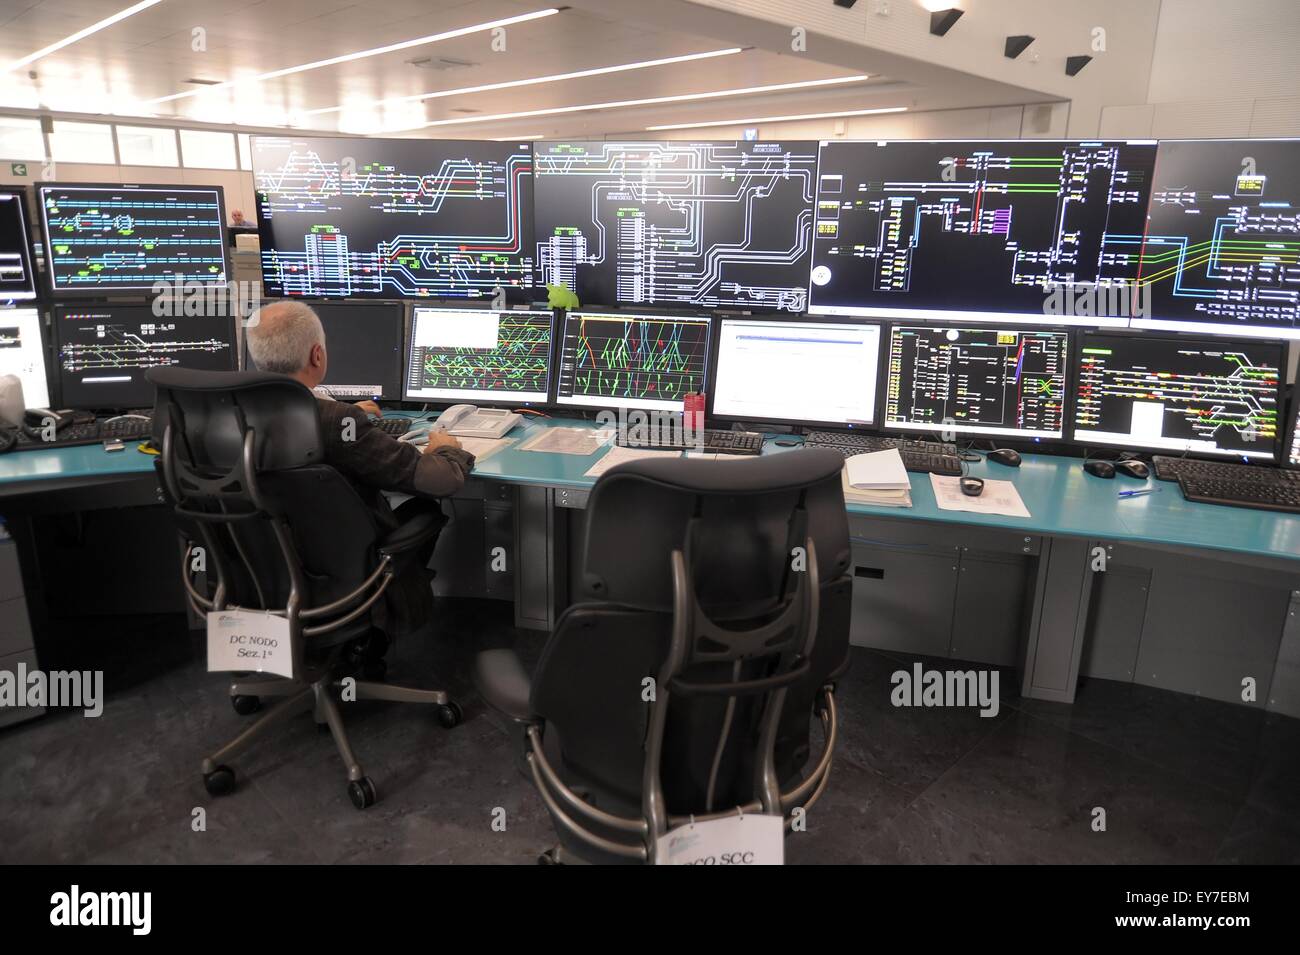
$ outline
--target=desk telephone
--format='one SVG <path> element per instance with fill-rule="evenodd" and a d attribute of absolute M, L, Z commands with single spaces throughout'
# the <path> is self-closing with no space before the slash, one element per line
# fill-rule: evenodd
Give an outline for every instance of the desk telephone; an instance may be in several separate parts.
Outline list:
<path fill-rule="evenodd" d="M 455 436 L 490 438 L 502 438 L 522 420 L 519 414 L 503 409 L 486 408 L 480 409 L 472 405 L 461 404 L 452 406 L 443 411 L 431 427 L 430 431 L 444 431 Z"/>

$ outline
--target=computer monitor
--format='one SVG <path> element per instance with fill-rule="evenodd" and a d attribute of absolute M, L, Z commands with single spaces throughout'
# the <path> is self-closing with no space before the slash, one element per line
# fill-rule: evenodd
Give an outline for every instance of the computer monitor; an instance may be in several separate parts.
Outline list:
<path fill-rule="evenodd" d="M 51 404 L 47 376 L 45 350 L 42 342 L 40 313 L 34 308 L 0 309 L 0 375 L 16 375 L 22 384 L 24 405 L 28 408 L 48 408 Z"/>
<path fill-rule="evenodd" d="M 1289 432 L 1283 455 L 1283 465 L 1292 468 L 1300 468 L 1300 389 L 1298 389 L 1292 399 L 1291 419 Z"/>
<path fill-rule="evenodd" d="M 533 233 L 532 146 L 527 142 L 284 136 L 252 137 L 251 145 L 264 285 L 267 296 L 494 299 L 495 290 L 533 285 L 532 237 Z"/>
<path fill-rule="evenodd" d="M 1077 443 L 1118 447 L 1131 450 L 1261 459 L 1272 459 L 1277 445 L 1280 408 L 1280 372 L 1284 347 L 1277 341 L 1162 336 L 1089 332 L 1080 337 L 1072 440 Z"/>
<path fill-rule="evenodd" d="M 35 275 L 26 201 L 26 193 L 23 188 L 0 186 L 0 302 L 34 299 L 36 294 Z"/>
<path fill-rule="evenodd" d="M 1139 276 L 1146 307 L 1133 326 L 1212 334 L 1300 339 L 1300 139 L 1266 140 L 1160 141 Z"/>
<path fill-rule="evenodd" d="M 339 400 L 383 399 L 396 400 L 401 399 L 404 322 L 403 305 L 395 303 L 317 303 L 311 306 L 320 319 L 325 332 L 328 358 L 326 376 L 319 388 Z M 256 367 L 248 350 L 246 329 L 244 339 L 244 368 L 251 369 Z"/>
<path fill-rule="evenodd" d="M 817 152 L 815 142 L 594 141 L 536 143 L 536 259 L 543 282 L 569 286 L 584 303 L 599 306 L 755 309 L 805 312 Z"/>
<path fill-rule="evenodd" d="M 905 431 L 949 432 L 955 435 L 988 435 L 1040 441 L 1063 438 L 1070 344 L 1068 331 L 1056 329 L 972 326 L 944 327 L 895 324 L 889 330 L 883 428 Z"/>
<path fill-rule="evenodd" d="M 824 141 L 820 145 L 816 215 L 810 278 L 810 314 L 867 315 L 955 324 L 1128 325 L 1156 149 L 1155 141 L 1008 141 Z"/>
<path fill-rule="evenodd" d="M 50 292 L 57 298 L 147 294 L 160 292 L 159 284 L 173 288 L 224 287 L 229 279 L 223 190 L 216 186 L 89 184 L 48 183 L 36 186 L 42 234 L 45 245 L 45 272 Z"/>
<path fill-rule="evenodd" d="M 724 318 L 720 321 L 715 378 L 712 388 L 712 414 L 722 419 L 765 422 L 784 421 L 806 425 L 849 427 L 875 425 L 882 325 L 872 322 L 803 320 L 799 321 Z"/>
<path fill-rule="evenodd" d="M 577 311 L 566 313 L 560 355 L 556 405 L 571 407 L 680 411 L 685 394 L 705 392 L 709 361 L 710 317 L 701 315 L 632 313 L 608 313 Z"/>
<path fill-rule="evenodd" d="M 152 306 L 89 305 L 83 306 L 62 305 L 54 309 L 57 372 L 61 406 L 86 409 L 123 409 L 147 407 L 154 403 L 154 387 L 145 380 L 145 373 L 152 367 L 179 366 L 191 369 L 228 371 L 235 369 L 235 318 L 200 316 L 159 317 Z"/>
<path fill-rule="evenodd" d="M 554 316 L 551 310 L 504 310 L 415 306 L 413 310 L 404 391 L 406 400 L 522 404 L 547 402 L 551 373 L 551 350 Z"/>

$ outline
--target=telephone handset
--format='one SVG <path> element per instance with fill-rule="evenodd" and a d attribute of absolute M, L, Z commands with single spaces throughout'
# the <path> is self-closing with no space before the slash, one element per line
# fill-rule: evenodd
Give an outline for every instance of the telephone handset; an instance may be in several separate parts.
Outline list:
<path fill-rule="evenodd" d="M 522 420 L 520 415 L 503 409 L 480 409 L 472 405 L 460 404 L 445 409 L 431 427 L 430 431 L 443 431 L 456 436 L 495 438 L 501 438 Z"/>

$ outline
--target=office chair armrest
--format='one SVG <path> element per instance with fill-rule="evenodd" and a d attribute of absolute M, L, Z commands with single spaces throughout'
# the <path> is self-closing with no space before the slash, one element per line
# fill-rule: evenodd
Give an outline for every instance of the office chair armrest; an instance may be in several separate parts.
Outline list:
<path fill-rule="evenodd" d="M 530 700 L 531 680 L 515 652 L 507 649 L 494 649 L 481 652 L 477 655 L 475 666 L 475 684 L 485 701 L 495 709 L 514 720 L 526 723 L 538 722 L 538 717 L 531 709 Z"/>
<path fill-rule="evenodd" d="M 447 522 L 445 515 L 437 512 L 423 512 L 406 521 L 379 542 L 377 549 L 381 555 L 395 557 L 408 552 L 435 539 Z"/>

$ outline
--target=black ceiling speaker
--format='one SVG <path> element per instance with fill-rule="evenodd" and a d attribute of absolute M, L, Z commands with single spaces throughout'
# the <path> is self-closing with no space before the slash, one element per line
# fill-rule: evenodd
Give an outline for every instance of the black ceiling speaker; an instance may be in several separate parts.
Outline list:
<path fill-rule="evenodd" d="M 1018 35 L 1016 36 L 1008 36 L 1005 41 L 1004 54 L 1007 58 L 1016 59 L 1036 38 L 1029 35 Z"/>
<path fill-rule="evenodd" d="M 1067 75 L 1072 77 L 1078 74 L 1093 58 L 1089 55 L 1069 56 L 1066 61 L 1065 71 Z"/>
<path fill-rule="evenodd" d="M 844 8 L 852 8 L 858 0 L 833 0 L 835 5 Z"/>
<path fill-rule="evenodd" d="M 931 12 L 930 31 L 935 36 L 944 36 L 961 17 L 964 11 L 956 8 Z"/>

